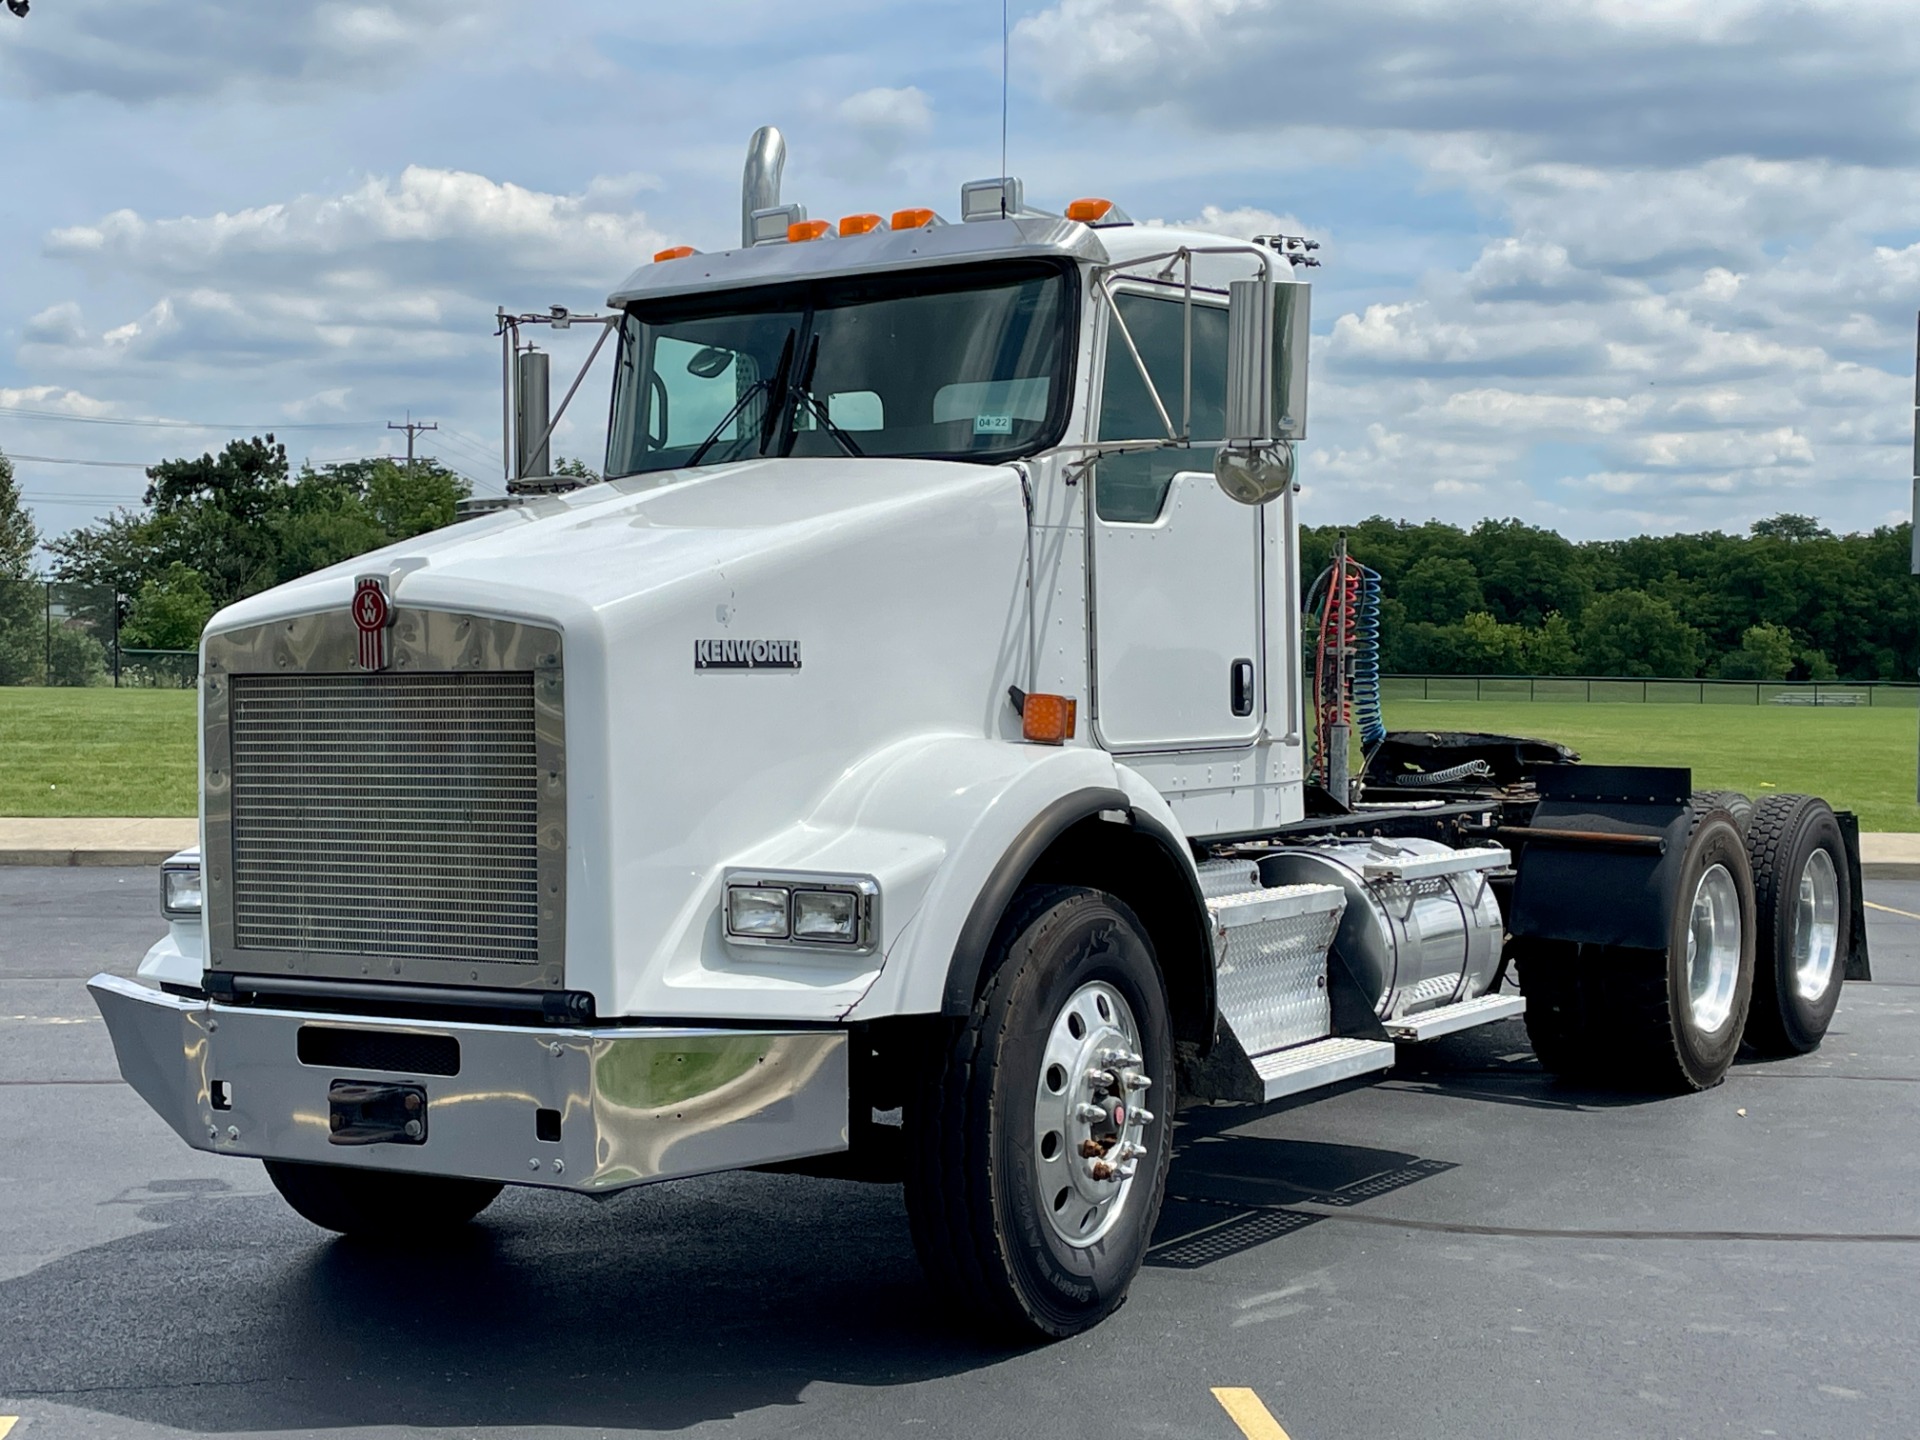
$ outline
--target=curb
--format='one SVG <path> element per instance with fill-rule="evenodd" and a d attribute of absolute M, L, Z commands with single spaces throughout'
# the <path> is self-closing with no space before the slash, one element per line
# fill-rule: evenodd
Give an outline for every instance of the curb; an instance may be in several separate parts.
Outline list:
<path fill-rule="evenodd" d="M 1920 880 L 1920 862 L 1903 860 L 1863 860 L 1861 867 L 1862 878 L 1870 880 Z"/>
<path fill-rule="evenodd" d="M 0 867 L 115 867 L 158 866 L 183 847 L 149 848 L 36 848 L 0 850 Z"/>

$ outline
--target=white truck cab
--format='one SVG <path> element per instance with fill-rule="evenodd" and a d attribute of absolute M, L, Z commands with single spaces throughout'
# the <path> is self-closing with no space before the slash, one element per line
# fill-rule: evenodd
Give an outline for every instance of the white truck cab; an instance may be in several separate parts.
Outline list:
<path fill-rule="evenodd" d="M 666 251 L 619 285 L 606 481 L 517 503 L 250 598 L 215 616 L 202 642 L 202 849 L 168 867 L 170 932 L 131 981 L 92 981 L 128 1080 L 192 1146 L 260 1160 L 298 1211 L 334 1230 L 400 1232 L 469 1221 L 507 1183 L 589 1191 L 770 1163 L 901 1176 L 930 1275 L 998 1330 L 1061 1337 L 1096 1323 L 1125 1297 L 1159 1214 L 1176 1104 L 1268 1100 L 1387 1068 L 1401 1042 L 1519 1014 L 1528 1001 L 1502 984 L 1516 955 L 1544 1059 L 1589 1070 L 1599 1036 L 1635 1059 L 1620 1077 L 1679 1087 L 1714 1084 L 1762 1009 L 1782 1044 L 1817 1044 L 1845 971 L 1865 973 L 1850 830 L 1818 800 L 1793 811 L 1785 864 L 1822 877 L 1827 910 L 1765 912 L 1738 805 L 1692 794 L 1686 771 L 1606 771 L 1466 737 L 1366 779 L 1308 785 L 1312 736 L 1352 691 L 1338 664 L 1303 675 L 1303 605 L 1343 606 L 1343 585 L 1300 573 L 1293 444 L 1305 434 L 1308 288 L 1279 246 L 1136 224 L 1104 200 L 1042 214 L 1010 179 L 967 185 L 952 223 L 925 209 L 820 222 L 778 201 L 778 137 L 759 135 L 750 159 L 741 248 Z M 1659 1034 L 1581 977 L 1600 970 L 1673 989 Z M 1778 946 L 1827 947 L 1819 984 L 1757 981 Z"/>

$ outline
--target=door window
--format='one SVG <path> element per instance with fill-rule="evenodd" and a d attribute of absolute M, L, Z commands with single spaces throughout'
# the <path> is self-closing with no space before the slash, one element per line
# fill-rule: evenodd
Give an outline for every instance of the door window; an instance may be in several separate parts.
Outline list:
<path fill-rule="evenodd" d="M 1101 520 L 1149 524 L 1159 516 L 1174 474 L 1206 467 L 1181 448 L 1103 456 L 1098 463 L 1095 482 L 1095 509 Z M 1181 418 L 1185 338 L 1184 304 L 1181 298 L 1123 293 L 1114 298 L 1161 400 L 1177 429 Z M 1102 440 L 1163 439 L 1167 432 L 1116 324 L 1109 324 L 1098 438 Z M 1193 306 L 1192 440 L 1197 444 L 1220 441 L 1225 433 L 1227 314 L 1225 308 L 1196 302 Z"/>

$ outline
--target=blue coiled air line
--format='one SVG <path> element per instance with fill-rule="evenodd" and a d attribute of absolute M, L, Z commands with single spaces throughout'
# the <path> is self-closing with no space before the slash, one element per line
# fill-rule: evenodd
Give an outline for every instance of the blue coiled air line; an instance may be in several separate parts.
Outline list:
<path fill-rule="evenodd" d="M 1370 751 L 1385 739 L 1387 733 L 1382 706 L 1380 676 L 1381 578 L 1378 573 L 1354 561 L 1361 577 L 1360 593 L 1355 617 L 1352 695 L 1354 720 L 1363 752 Z"/>

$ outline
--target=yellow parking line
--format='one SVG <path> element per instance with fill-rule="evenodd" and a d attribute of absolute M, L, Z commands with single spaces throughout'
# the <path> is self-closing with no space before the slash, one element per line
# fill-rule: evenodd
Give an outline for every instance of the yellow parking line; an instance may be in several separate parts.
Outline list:
<path fill-rule="evenodd" d="M 1291 1440 L 1287 1433 L 1251 1388 L 1214 1387 L 1211 1392 L 1247 1440 Z"/>
<path fill-rule="evenodd" d="M 0 1440 L 5 1440 L 17 1423 L 18 1417 L 0 1415 Z"/>
<path fill-rule="evenodd" d="M 1920 920 L 1920 914 L 1873 902 L 1864 902 L 1867 907 L 1911 919 Z"/>

